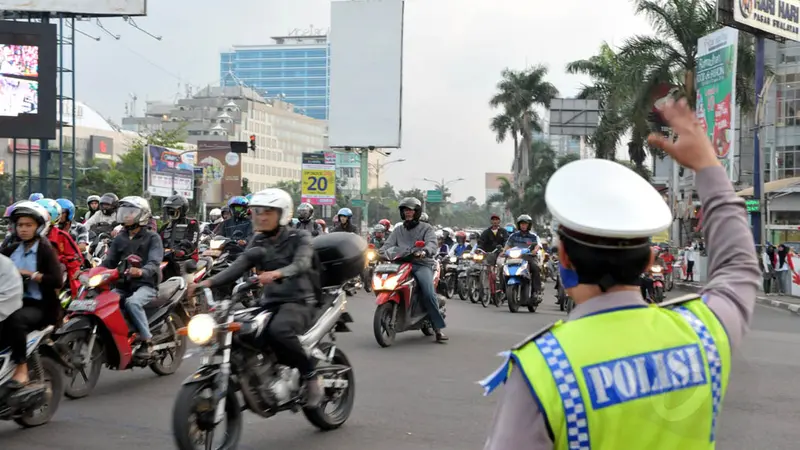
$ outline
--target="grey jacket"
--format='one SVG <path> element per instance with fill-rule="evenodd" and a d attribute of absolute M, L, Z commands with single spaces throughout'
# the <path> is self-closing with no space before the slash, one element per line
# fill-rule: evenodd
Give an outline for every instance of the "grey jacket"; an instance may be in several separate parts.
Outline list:
<path fill-rule="evenodd" d="M 0 324 L 10 315 L 22 307 L 23 289 L 23 282 L 18 270 L 10 258 L 0 254 L 0 284 L 3 288 L 0 292 Z"/>
<path fill-rule="evenodd" d="M 424 250 L 427 257 L 418 259 L 415 263 L 422 264 L 430 267 L 434 266 L 433 256 L 438 254 L 438 249 L 437 238 L 433 226 L 427 223 L 419 222 L 417 225 L 409 229 L 404 226 L 395 228 L 384 244 L 381 250 L 385 252 L 393 247 L 397 247 L 399 251 L 406 251 L 414 247 L 417 241 L 421 241 L 425 242 Z"/>

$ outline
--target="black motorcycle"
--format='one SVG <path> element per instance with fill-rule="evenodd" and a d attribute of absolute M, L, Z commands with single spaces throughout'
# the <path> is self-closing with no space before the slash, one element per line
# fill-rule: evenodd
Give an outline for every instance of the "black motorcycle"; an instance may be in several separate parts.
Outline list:
<path fill-rule="evenodd" d="M 317 372 L 324 377 L 325 397 L 321 406 L 314 408 L 305 407 L 306 396 L 298 370 L 277 364 L 274 354 L 261 348 L 258 337 L 270 320 L 271 313 L 261 308 L 234 310 L 242 292 L 250 291 L 257 278 L 237 284 L 230 299 L 215 303 L 211 290 L 205 288 L 201 294 L 213 308 L 211 314 L 201 314 L 192 318 L 185 331 L 191 341 L 203 348 L 203 365 L 191 376 L 186 379 L 177 396 L 173 411 L 173 434 L 179 450 L 194 450 L 198 446 L 208 448 L 235 449 L 240 439 L 244 418 L 242 412 L 247 409 L 262 417 L 267 418 L 286 410 L 301 411 L 313 425 L 322 430 L 331 430 L 339 427 L 348 419 L 354 404 L 355 382 L 352 367 L 344 352 L 334 344 L 334 333 L 350 331 L 346 324 L 353 320 L 345 310 L 346 295 L 340 287 L 324 289 L 313 327 L 299 338 L 308 354 L 317 360 Z M 218 430 L 224 442 L 213 444 L 214 433 L 225 418 L 224 430 Z M 331 337 L 331 342 L 322 340 L 327 336 Z"/>
<path fill-rule="evenodd" d="M 474 263 L 472 258 L 475 256 L 479 256 L 482 260 L 482 256 L 469 253 L 465 253 L 459 260 L 456 270 L 456 291 L 459 297 L 462 301 L 466 301 L 469 297 L 468 287 L 469 275 L 471 269 Z"/>
<path fill-rule="evenodd" d="M 448 299 L 452 298 L 456 291 L 457 271 L 457 266 L 458 258 L 455 256 L 450 256 L 446 254 L 441 254 L 438 258 L 441 265 L 441 278 L 436 289 Z"/>

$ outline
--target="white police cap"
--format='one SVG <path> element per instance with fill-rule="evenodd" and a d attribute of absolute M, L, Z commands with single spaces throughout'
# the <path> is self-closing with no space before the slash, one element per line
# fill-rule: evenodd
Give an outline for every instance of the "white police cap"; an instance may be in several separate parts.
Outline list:
<path fill-rule="evenodd" d="M 546 188 L 545 199 L 548 209 L 555 220 L 568 229 L 587 235 L 605 238 L 634 239 L 650 237 L 667 229 L 672 222 L 672 215 L 668 206 L 659 193 L 644 179 L 637 173 L 618 163 L 602 159 L 584 159 L 567 164 L 555 172 L 550 178 Z"/>

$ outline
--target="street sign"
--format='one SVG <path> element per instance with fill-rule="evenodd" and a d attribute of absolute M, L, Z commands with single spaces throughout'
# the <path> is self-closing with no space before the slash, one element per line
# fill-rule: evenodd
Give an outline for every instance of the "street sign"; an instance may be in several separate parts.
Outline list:
<path fill-rule="evenodd" d="M 751 199 L 745 201 L 746 207 L 746 211 L 749 212 L 756 212 L 760 211 L 760 201 L 757 199 Z"/>
<path fill-rule="evenodd" d="M 426 197 L 426 201 L 429 203 L 439 203 L 443 202 L 443 199 L 442 192 L 438 190 L 428 190 L 427 193 Z"/>
<path fill-rule="evenodd" d="M 365 200 L 359 199 L 351 199 L 351 204 L 353 207 L 360 208 L 366 207 L 367 202 Z"/>
<path fill-rule="evenodd" d="M 314 205 L 331 205 L 335 203 L 336 186 L 335 181 L 335 167 L 336 157 L 333 152 L 309 152 L 302 154 L 302 173 L 301 184 L 302 202 L 308 202 Z"/>

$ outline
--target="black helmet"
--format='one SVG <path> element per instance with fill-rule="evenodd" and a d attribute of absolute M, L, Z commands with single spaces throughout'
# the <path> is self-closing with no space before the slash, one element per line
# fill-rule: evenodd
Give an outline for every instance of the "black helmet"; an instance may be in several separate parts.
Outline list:
<path fill-rule="evenodd" d="M 297 218 L 301 221 L 307 222 L 312 219 L 314 214 L 314 210 L 313 206 L 309 203 L 301 203 L 296 210 L 297 214 Z"/>
<path fill-rule="evenodd" d="M 163 209 L 165 218 L 171 220 L 181 219 L 186 216 L 189 207 L 189 203 L 187 199 L 180 195 L 172 195 L 165 200 L 163 204 Z"/>
<path fill-rule="evenodd" d="M 104 193 L 100 198 L 100 210 L 106 215 L 111 215 L 115 213 L 118 206 L 119 200 L 118 196 L 113 193 Z"/>
<path fill-rule="evenodd" d="M 406 197 L 400 201 L 398 207 L 400 212 L 401 218 L 405 221 L 404 209 L 411 209 L 415 211 L 413 221 L 419 221 L 422 213 L 422 205 L 421 201 L 416 198 L 412 197 Z"/>
<path fill-rule="evenodd" d="M 533 220 L 532 220 L 531 216 L 530 216 L 526 214 L 521 214 L 517 219 L 516 224 L 516 228 L 519 229 L 520 227 L 519 228 L 520 223 L 525 222 L 529 225 L 527 231 L 531 231 L 531 228 L 533 224 Z"/>

